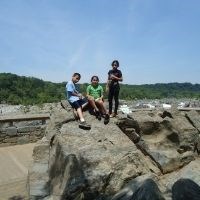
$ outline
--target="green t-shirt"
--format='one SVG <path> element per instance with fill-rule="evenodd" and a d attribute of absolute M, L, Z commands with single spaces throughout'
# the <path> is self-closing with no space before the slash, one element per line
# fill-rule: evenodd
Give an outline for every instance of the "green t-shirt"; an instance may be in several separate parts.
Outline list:
<path fill-rule="evenodd" d="M 89 95 L 94 97 L 94 99 L 100 98 L 103 94 L 103 87 L 100 85 L 95 86 L 91 85 L 90 84 L 87 88 L 87 94 L 89 94 Z"/>

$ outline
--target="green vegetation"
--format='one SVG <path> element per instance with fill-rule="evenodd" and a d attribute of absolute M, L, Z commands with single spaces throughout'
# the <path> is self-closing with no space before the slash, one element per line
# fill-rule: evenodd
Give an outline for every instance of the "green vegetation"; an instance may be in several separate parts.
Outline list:
<path fill-rule="evenodd" d="M 0 76 L 0 102 L 3 102 L 11 104 L 22 104 L 26 105 L 30 104 L 39 104 L 47 102 L 56 102 L 61 100 L 59 99 L 64 99 L 65 97 L 65 84 L 67 83 L 58 83 L 46 82 L 37 78 L 20 76 L 14 74 L 6 73 L 1 73 Z"/>
<path fill-rule="evenodd" d="M 60 101 L 61 99 L 65 99 L 65 88 L 66 82 L 60 83 L 54 83 L 31 77 L 19 76 L 14 74 L 8 73 L 0 73 L 0 102 L 3 102 L 11 104 L 22 104 L 27 105 L 47 103 Z M 155 84 L 135 85 L 121 84 L 120 99 L 130 100 L 135 99 L 151 99 L 174 98 L 200 98 L 200 84 L 182 83 L 169 83 L 165 84 L 161 83 Z M 84 93 L 88 84 L 84 83 L 79 85 L 80 91 Z M 105 88 L 105 84 L 102 84 L 104 88 Z"/>

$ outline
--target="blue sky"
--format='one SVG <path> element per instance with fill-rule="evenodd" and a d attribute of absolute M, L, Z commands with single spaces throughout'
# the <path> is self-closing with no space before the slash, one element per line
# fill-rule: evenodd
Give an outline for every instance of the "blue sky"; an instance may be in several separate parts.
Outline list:
<path fill-rule="evenodd" d="M 200 18 L 200 0 L 83 0 L 0 0 L 0 72 L 8 72 L 26 76 L 36 77 L 47 81 L 58 82 L 68 81 L 73 73 L 78 71 L 82 76 L 80 83 L 89 82 L 92 75 L 98 75 L 101 82 L 106 82 L 108 72 L 111 67 L 112 60 L 118 59 L 120 63 L 120 68 L 123 74 L 124 79 L 123 83 L 134 84 L 145 84 L 179 82 L 183 82 L 200 83 L 199 75 L 200 71 L 200 28 L 199 24 Z"/>

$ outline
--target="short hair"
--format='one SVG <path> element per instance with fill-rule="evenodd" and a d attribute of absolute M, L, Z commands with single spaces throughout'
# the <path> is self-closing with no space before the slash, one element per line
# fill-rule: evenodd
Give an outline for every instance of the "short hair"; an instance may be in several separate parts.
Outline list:
<path fill-rule="evenodd" d="M 95 75 L 91 77 L 91 83 L 93 79 L 96 78 L 97 80 L 98 81 L 99 81 L 99 77 Z"/>
<path fill-rule="evenodd" d="M 112 67 L 115 63 L 116 64 L 118 68 L 119 66 L 119 61 L 118 60 L 114 60 L 114 62 L 113 60 L 111 65 Z"/>
<path fill-rule="evenodd" d="M 78 76 L 80 79 L 81 77 L 80 73 L 75 73 L 74 72 L 73 77 Z"/>

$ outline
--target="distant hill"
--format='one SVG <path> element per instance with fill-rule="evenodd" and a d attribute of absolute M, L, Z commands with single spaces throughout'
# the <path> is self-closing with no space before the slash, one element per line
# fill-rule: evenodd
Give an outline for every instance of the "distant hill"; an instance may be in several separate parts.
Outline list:
<path fill-rule="evenodd" d="M 58 83 L 54 83 L 42 80 L 37 78 L 31 77 L 19 76 L 15 74 L 7 73 L 0 73 L 0 102 L 3 102 L 11 104 L 22 104 L 26 105 L 31 104 L 39 104 L 44 103 L 57 102 L 65 98 L 65 88 L 66 82 Z M 130 100 L 133 99 L 141 99 L 145 98 L 150 99 L 175 98 L 200 98 L 200 84 L 182 83 L 159 83 L 155 84 L 149 84 L 137 85 L 121 84 L 120 99 Z M 79 84 L 80 91 L 84 93 L 88 84 L 89 83 Z M 104 86 L 106 84 L 101 84 Z"/>
<path fill-rule="evenodd" d="M 38 104 L 48 102 L 56 102 L 61 100 L 59 99 L 64 99 L 65 97 L 65 84 L 67 83 L 54 83 L 45 81 L 32 77 L 19 76 L 14 74 L 8 73 L 0 73 L 0 102 L 4 102 L 12 104 L 26 104 L 24 105 L 33 104 Z"/>

